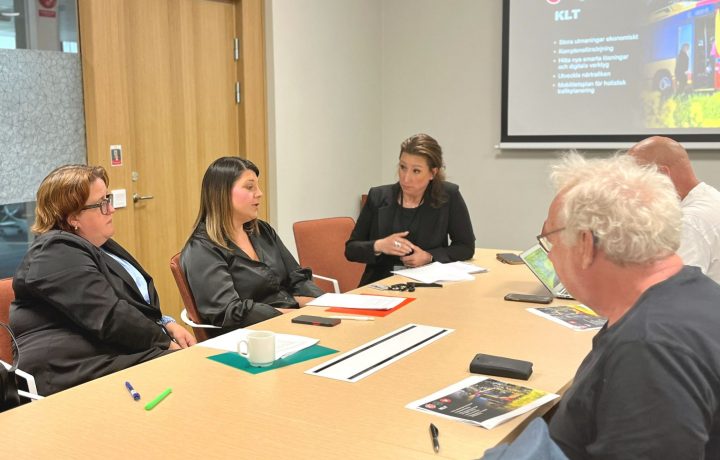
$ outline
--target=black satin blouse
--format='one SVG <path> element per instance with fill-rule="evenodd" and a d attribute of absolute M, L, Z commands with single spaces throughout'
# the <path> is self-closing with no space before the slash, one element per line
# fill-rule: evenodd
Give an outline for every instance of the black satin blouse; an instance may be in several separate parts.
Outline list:
<path fill-rule="evenodd" d="M 202 321 L 223 328 L 218 330 L 208 330 L 213 336 L 235 329 L 252 325 L 281 314 L 276 308 L 299 308 L 294 296 L 316 297 L 325 293 L 311 281 L 312 274 L 310 269 L 301 268 L 270 225 L 263 221 L 258 221 L 259 233 L 249 237 L 260 261 L 252 260 L 248 255 L 233 243 L 229 243 L 230 250 L 218 246 L 209 239 L 203 222 L 199 225 L 182 251 L 181 264 L 186 275 Z"/>

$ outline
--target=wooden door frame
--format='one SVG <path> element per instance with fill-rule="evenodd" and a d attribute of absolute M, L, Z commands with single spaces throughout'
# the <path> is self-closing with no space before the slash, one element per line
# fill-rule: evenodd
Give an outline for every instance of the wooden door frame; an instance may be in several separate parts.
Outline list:
<path fill-rule="evenodd" d="M 259 213 L 260 218 L 267 221 L 269 217 L 270 185 L 269 175 L 266 70 L 264 0 L 236 0 L 236 31 L 241 42 L 240 58 L 238 62 L 238 71 L 242 92 L 238 122 L 241 142 L 239 147 L 241 155 L 255 163 L 261 172 L 260 185 L 264 193 L 264 198 L 261 202 Z"/>
<path fill-rule="evenodd" d="M 127 65 L 122 58 L 102 64 L 118 71 L 95 73 L 94 64 L 108 54 L 109 49 L 122 49 L 126 43 L 122 25 L 127 17 L 122 0 L 78 0 L 82 70 L 83 80 L 88 164 L 104 166 L 108 170 L 112 188 L 125 188 L 130 195 L 132 188 L 130 168 L 110 168 L 109 145 L 120 144 L 126 152 L 134 151 L 133 138 L 133 126 L 127 100 L 129 84 L 122 69 Z M 241 42 L 240 57 L 237 63 L 237 73 L 241 88 L 241 101 L 238 112 L 239 154 L 257 165 L 261 172 L 260 183 L 265 195 L 259 211 L 260 219 L 269 219 L 270 185 L 269 174 L 266 81 L 264 0 L 227 0 L 236 4 L 236 34 Z M 131 219 L 121 218 L 124 210 L 120 209 L 115 228 L 130 239 L 121 242 L 131 253 L 135 251 L 134 224 Z M 110 30 L 93 26 L 93 15 L 110 15 L 115 18 L 114 27 Z M 110 92 L 104 83 L 110 74 L 116 80 L 114 87 L 121 89 Z M 88 10 L 92 14 L 81 14 Z"/>

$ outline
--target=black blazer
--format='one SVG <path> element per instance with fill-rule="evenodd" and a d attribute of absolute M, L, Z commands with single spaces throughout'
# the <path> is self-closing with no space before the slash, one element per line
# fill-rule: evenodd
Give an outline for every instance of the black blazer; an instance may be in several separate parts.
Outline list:
<path fill-rule="evenodd" d="M 18 341 L 22 369 L 34 376 L 40 394 L 48 395 L 168 353 L 170 339 L 158 322 L 161 317 L 158 297 L 151 278 L 131 255 L 112 239 L 103 244 L 104 249 L 125 259 L 137 268 L 148 282 L 150 304 L 146 303 L 132 278 L 119 263 L 83 238 L 68 232 L 53 230 L 36 237 L 15 274 L 13 286 L 16 298 L 11 307 L 10 322 Z"/>
<path fill-rule="evenodd" d="M 324 293 L 311 281 L 312 271 L 301 267 L 284 245 L 275 231 L 268 223 L 258 220 L 259 234 L 250 235 L 251 242 L 260 260 L 253 260 L 233 243 L 229 242 L 230 250 L 220 247 L 209 239 L 204 223 L 200 223 L 182 251 L 181 264 L 188 281 L 202 321 L 223 328 L 219 330 L 207 329 L 211 336 L 254 324 L 281 314 L 276 308 L 299 308 L 294 296 L 318 297 Z"/>
<path fill-rule="evenodd" d="M 376 257 L 373 248 L 374 242 L 396 232 L 411 230 L 406 238 L 433 256 L 433 260 L 444 263 L 473 258 L 475 239 L 468 210 L 457 185 L 444 181 L 444 186 L 449 200 L 437 209 L 430 206 L 430 186 L 426 190 L 424 201 L 417 209 L 417 214 L 413 220 L 410 228 L 402 228 L 398 216 L 400 209 L 398 198 L 401 189 L 399 183 L 370 188 L 366 202 L 362 209 L 350 238 L 346 243 L 345 255 L 348 260 L 367 264 L 360 283 L 361 286 L 389 276 L 394 266 L 403 265 L 399 257 L 382 254 Z M 449 245 L 448 235 L 452 241 Z"/>

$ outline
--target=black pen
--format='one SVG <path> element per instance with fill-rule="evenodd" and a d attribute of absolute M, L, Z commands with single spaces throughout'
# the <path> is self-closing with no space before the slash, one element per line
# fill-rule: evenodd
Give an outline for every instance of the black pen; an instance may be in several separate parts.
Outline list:
<path fill-rule="evenodd" d="M 433 448 L 436 453 L 438 453 L 440 448 L 438 439 L 439 431 L 437 427 L 432 423 L 431 422 L 429 428 L 432 439 L 433 444 Z"/>

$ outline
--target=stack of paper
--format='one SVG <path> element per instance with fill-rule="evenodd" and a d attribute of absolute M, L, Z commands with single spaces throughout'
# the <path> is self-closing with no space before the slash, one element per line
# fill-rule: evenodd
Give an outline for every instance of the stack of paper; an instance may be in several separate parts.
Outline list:
<path fill-rule="evenodd" d="M 318 343 L 319 339 L 295 335 L 277 333 L 276 336 L 275 359 L 277 360 L 295 353 Z M 246 338 L 247 334 L 254 331 L 247 329 L 238 329 L 233 331 L 197 344 L 199 346 L 221 350 L 238 352 L 238 341 Z"/>
<path fill-rule="evenodd" d="M 307 303 L 308 306 L 331 307 L 353 309 L 378 310 L 389 310 L 395 307 L 407 299 L 404 297 L 395 297 L 351 294 L 341 294 L 327 293 Z"/>
<path fill-rule="evenodd" d="M 415 268 L 406 269 L 393 271 L 393 273 L 425 283 L 433 283 L 443 281 L 470 281 L 475 278 L 469 273 L 477 273 L 486 271 L 486 269 L 469 264 L 459 262 L 444 264 L 439 262 L 435 262 L 430 264 Z"/>
<path fill-rule="evenodd" d="M 444 263 L 445 267 L 449 267 L 463 271 L 467 273 L 473 274 L 480 273 L 484 273 L 488 271 L 487 268 L 482 267 L 466 262 L 458 261 L 454 262 L 445 264 Z"/>

